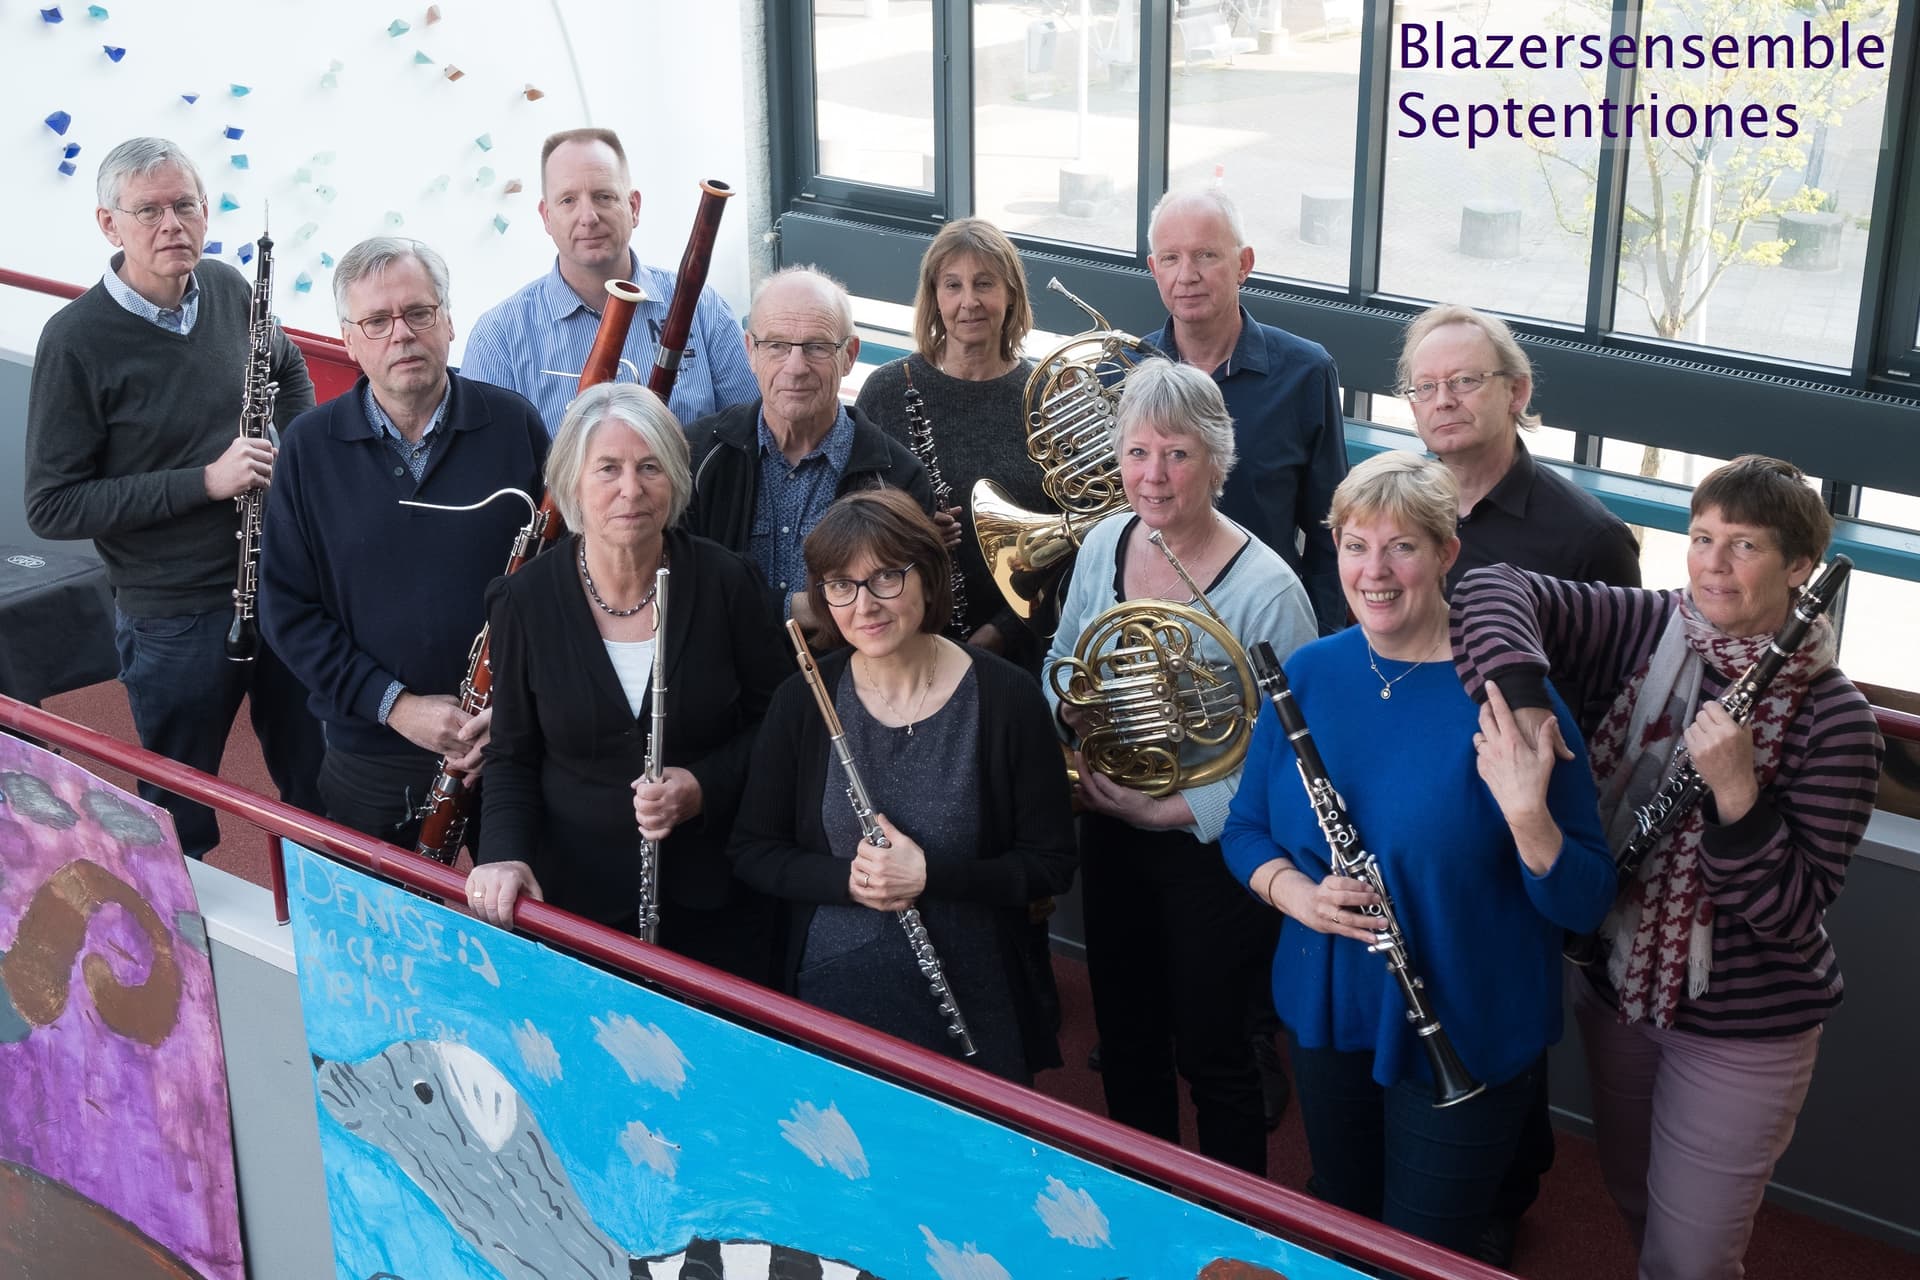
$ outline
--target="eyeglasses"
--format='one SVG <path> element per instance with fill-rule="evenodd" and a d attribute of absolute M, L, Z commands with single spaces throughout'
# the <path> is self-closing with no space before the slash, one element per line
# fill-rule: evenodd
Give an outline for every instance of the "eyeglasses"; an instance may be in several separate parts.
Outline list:
<path fill-rule="evenodd" d="M 846 607 L 855 603 L 859 591 L 863 586 L 874 599 L 892 599 L 901 595 L 906 577 L 911 569 L 907 568 L 880 569 L 863 579 L 837 578 L 825 579 L 820 583 L 822 592 L 828 604 L 837 607 Z"/>
<path fill-rule="evenodd" d="M 436 305 L 425 305 L 408 308 L 399 315 L 381 314 L 345 322 L 358 326 L 369 340 L 385 339 L 392 332 L 396 320 L 403 320 L 410 331 L 417 333 L 429 329 L 436 321 L 440 307 Z"/>
<path fill-rule="evenodd" d="M 143 205 L 136 209 L 127 209 L 114 205 L 116 211 L 130 215 L 141 225 L 151 227 L 159 224 L 169 209 L 181 223 L 187 223 L 204 216 L 204 198 L 180 198 L 170 205 L 152 204 Z"/>
<path fill-rule="evenodd" d="M 1476 374 L 1458 374 L 1444 380 L 1444 384 L 1457 397 L 1465 397 L 1480 388 L 1489 378 L 1514 376 L 1506 371 L 1495 370 Z M 1434 381 L 1426 381 L 1405 387 L 1399 392 L 1413 403 L 1425 403 L 1433 399 L 1442 384 Z"/>
<path fill-rule="evenodd" d="M 827 363 L 838 355 L 850 339 L 842 339 L 836 342 L 814 341 L 796 342 L 785 340 L 763 340 L 749 335 L 755 351 L 766 355 L 777 363 L 785 361 L 795 349 L 800 350 L 805 360 L 810 363 Z"/>

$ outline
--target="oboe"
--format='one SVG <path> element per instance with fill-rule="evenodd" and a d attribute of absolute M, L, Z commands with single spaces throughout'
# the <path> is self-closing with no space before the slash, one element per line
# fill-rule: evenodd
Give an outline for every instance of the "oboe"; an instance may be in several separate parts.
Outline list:
<path fill-rule="evenodd" d="M 923 397 L 913 384 L 909 361 L 902 365 L 906 386 L 903 394 L 908 422 L 908 446 L 920 460 L 927 474 L 936 508 L 944 512 L 953 506 L 952 488 L 944 479 L 937 457 L 933 427 L 926 415 Z M 950 578 L 952 597 L 952 614 L 948 628 L 963 641 L 969 634 L 964 578 L 958 556 L 951 559 Z"/>
<path fill-rule="evenodd" d="M 251 294 L 243 402 L 238 432 L 239 438 L 275 442 L 273 415 L 278 384 L 271 379 L 273 317 L 271 311 L 273 242 L 264 229 L 257 241 L 256 277 Z M 239 517 L 237 582 L 232 592 L 234 615 L 224 644 L 228 659 L 240 662 L 252 661 L 258 653 L 259 637 L 256 604 L 262 526 L 266 489 L 252 486 L 234 497 Z"/>
<path fill-rule="evenodd" d="M 1365 911 L 1377 922 L 1376 941 L 1368 946 L 1369 952 L 1381 955 L 1400 988 L 1407 1007 L 1406 1015 L 1428 1058 L 1435 1084 L 1435 1107 L 1452 1106 L 1478 1095 L 1486 1087 L 1472 1077 L 1456 1052 L 1427 999 L 1423 979 L 1413 970 L 1406 940 L 1399 924 L 1377 859 L 1365 847 L 1326 771 L 1303 716 L 1293 698 L 1281 666 L 1268 642 L 1258 641 L 1250 647 L 1250 658 L 1258 685 L 1268 697 L 1295 752 L 1297 766 L 1313 813 L 1329 845 L 1331 873 L 1361 881 L 1378 900 Z"/>
<path fill-rule="evenodd" d="M 876 847 L 889 847 L 845 739 L 844 729 L 799 624 L 789 619 L 786 624 L 801 672 L 814 697 L 846 781 L 845 790 L 867 843 Z M 973 1057 L 977 1051 L 962 1014 L 946 980 L 945 972 L 917 909 L 909 906 L 895 914 L 907 936 L 918 966 L 936 1000 L 940 1014 L 947 1019 L 947 1034 L 956 1040 L 964 1056 Z"/>
<path fill-rule="evenodd" d="M 1807 586 L 1760 658 L 1722 692 L 1717 700 L 1736 723 L 1748 724 L 1756 705 L 1784 665 L 1798 649 L 1814 622 L 1829 608 L 1854 565 L 1848 557 L 1837 553 L 1820 575 Z M 1647 802 L 1634 810 L 1634 830 L 1615 856 L 1617 879 L 1623 889 L 1633 881 L 1649 853 L 1699 805 L 1708 789 L 1683 745 L 1676 752 L 1665 779 Z M 1563 952 L 1569 960 L 1582 964 L 1590 963 L 1598 952 L 1596 935 L 1569 935 Z"/>
<path fill-rule="evenodd" d="M 667 682 L 665 676 L 664 624 L 666 617 L 669 570 L 663 563 L 657 570 L 654 591 L 654 621 L 655 643 L 653 658 L 651 698 L 651 722 L 643 777 L 650 783 L 658 783 L 662 776 L 665 736 Z M 639 852 L 639 936 L 646 942 L 657 942 L 659 919 L 659 842 L 642 837 Z"/>

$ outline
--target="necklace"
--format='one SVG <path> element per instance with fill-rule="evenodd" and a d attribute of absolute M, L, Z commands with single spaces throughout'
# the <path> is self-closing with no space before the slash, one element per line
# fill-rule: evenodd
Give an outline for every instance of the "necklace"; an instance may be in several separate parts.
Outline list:
<path fill-rule="evenodd" d="M 640 612 L 654 599 L 658 585 L 658 576 L 635 606 L 624 609 L 617 609 L 609 605 L 597 590 L 587 566 L 583 537 L 579 544 L 577 561 L 579 571 L 587 591 L 594 604 L 608 615 L 619 618 L 630 617 Z M 667 562 L 664 547 L 661 559 L 662 568 Z"/>
<path fill-rule="evenodd" d="M 1390 700 L 1393 686 L 1410 674 L 1428 659 L 1423 658 L 1411 664 L 1403 671 L 1391 679 L 1387 678 L 1378 666 L 1369 638 L 1362 627 L 1363 635 L 1363 642 L 1366 646 L 1370 668 L 1383 685 L 1380 695 L 1382 700 Z"/>
<path fill-rule="evenodd" d="M 908 737 L 913 736 L 914 728 L 920 717 L 920 713 L 929 694 L 937 671 L 939 655 L 936 650 L 933 662 L 929 665 L 918 696 L 913 703 L 913 712 L 911 716 L 901 710 L 873 680 L 869 679 L 865 684 L 895 716 L 905 722 L 905 727 Z"/>

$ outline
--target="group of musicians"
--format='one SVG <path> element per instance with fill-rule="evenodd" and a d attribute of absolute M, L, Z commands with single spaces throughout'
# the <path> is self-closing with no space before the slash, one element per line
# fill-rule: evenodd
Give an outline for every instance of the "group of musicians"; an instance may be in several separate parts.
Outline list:
<path fill-rule="evenodd" d="M 641 200 L 612 131 L 560 132 L 543 147 L 540 212 L 558 253 L 552 270 L 479 316 L 457 373 L 447 264 L 420 241 L 376 236 L 340 258 L 333 296 L 360 382 L 319 407 L 297 348 L 250 323 L 249 281 L 203 253 L 207 192 L 190 158 L 162 138 L 124 142 L 100 166 L 96 220 L 115 251 L 99 283 L 48 322 L 34 362 L 25 470 L 29 523 L 41 537 L 93 539 L 114 587 L 121 675 L 143 745 L 213 773 L 243 696 L 283 799 L 410 848 L 437 774 L 479 777 L 467 827 L 469 909 L 504 928 L 530 895 L 1022 1082 L 1061 1059 L 1040 911 L 1080 873 L 1103 1086 L 1113 1118 L 1177 1142 L 1184 1078 L 1204 1153 L 1261 1175 L 1287 1081 L 1267 1067 L 1278 1012 L 1321 1198 L 1499 1264 L 1553 1154 L 1544 1055 L 1561 1034 L 1563 978 L 1586 1044 L 1603 1172 L 1651 1277 L 1737 1277 L 1763 1187 L 1789 1140 L 1842 979 L 1822 922 L 1873 807 L 1883 746 L 1808 585 L 1825 559 L 1833 522 L 1797 468 L 1754 456 L 1719 467 L 1694 492 L 1684 588 L 1640 590 L 1637 545 L 1621 521 L 1527 452 L 1533 372 L 1506 324 L 1463 306 L 1434 306 L 1408 328 L 1397 372 L 1425 447 L 1347 466 L 1337 370 L 1323 347 L 1254 320 L 1239 300 L 1255 259 L 1231 200 L 1217 189 L 1170 192 L 1153 213 L 1148 264 L 1169 316 L 1146 340 L 1099 334 L 1123 359 L 1038 371 L 1057 395 L 1033 403 L 1029 289 L 1013 244 L 977 218 L 944 226 L 923 259 L 910 353 L 840 395 L 860 350 L 845 289 L 810 267 L 763 280 L 743 326 L 712 290 L 699 292 L 668 399 L 624 380 L 578 385 L 621 280 L 645 292 L 619 354 L 651 368 L 677 282 L 630 249 Z M 237 497 L 263 490 L 256 658 L 231 660 Z M 1062 430 L 1054 413 L 1095 430 L 1068 451 L 1105 490 L 1104 509 L 1061 518 L 1065 482 L 1028 460 L 1029 432 Z M 1077 547 L 1050 638 L 1011 584 L 1044 528 Z M 500 575 L 527 506 L 547 495 L 566 532 L 516 573 Z M 234 435 L 251 353 L 270 368 L 275 436 Z M 1033 516 L 1033 531 L 995 540 L 964 499 L 984 479 Z M 219 840 L 209 810 L 147 787 L 195 858 Z M 1617 871 L 1615 855 L 1685 775 L 1704 798 L 1670 806 L 1643 862 Z M 460 695 L 484 623 L 491 704 Z M 1563 972 L 1562 939 L 1598 934 L 1590 959 Z M 1250 680 L 1248 652 L 1266 647 L 1285 672 Z"/>

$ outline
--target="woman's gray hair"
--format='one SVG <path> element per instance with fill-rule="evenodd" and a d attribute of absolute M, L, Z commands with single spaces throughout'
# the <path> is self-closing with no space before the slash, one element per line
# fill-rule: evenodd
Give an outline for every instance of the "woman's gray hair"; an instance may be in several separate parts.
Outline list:
<path fill-rule="evenodd" d="M 100 208 L 117 209 L 121 186 L 130 177 L 145 177 L 164 167 L 177 167 L 193 178 L 198 195 L 205 200 L 206 188 L 196 165 L 178 145 L 166 139 L 155 137 L 135 137 L 114 147 L 102 161 L 96 178 L 96 196 Z"/>
<path fill-rule="evenodd" d="M 363 279 L 383 273 L 397 262 L 410 259 L 418 262 L 429 277 L 439 306 L 444 312 L 450 305 L 449 271 L 444 258 L 423 242 L 405 237 L 377 236 L 358 242 L 342 256 L 334 270 L 333 293 L 339 320 L 349 321 L 347 302 L 349 290 Z"/>
<path fill-rule="evenodd" d="M 548 491 L 567 526 L 579 532 L 584 516 L 577 491 L 587 460 L 590 437 L 602 424 L 617 423 L 634 432 L 647 444 L 666 474 L 672 494 L 666 527 L 677 524 L 690 501 L 692 484 L 689 450 L 681 425 L 656 394 L 639 384 L 604 382 L 583 391 L 570 403 L 548 455 L 544 477 Z"/>
<path fill-rule="evenodd" d="M 1443 546 L 1457 534 L 1459 487 L 1450 470 L 1439 460 L 1411 450 L 1381 452 L 1354 466 L 1335 491 L 1326 523 L 1337 538 L 1342 527 L 1384 516 L 1426 534 L 1436 546 Z"/>
<path fill-rule="evenodd" d="M 1167 358 L 1148 359 L 1126 375 L 1111 438 L 1115 456 L 1122 454 L 1127 439 L 1136 428 L 1151 427 L 1160 435 L 1192 438 L 1202 446 L 1212 467 L 1212 493 L 1217 499 L 1237 459 L 1233 421 L 1226 408 L 1221 391 L 1212 377 L 1196 368 Z"/>

